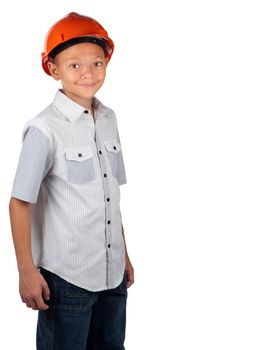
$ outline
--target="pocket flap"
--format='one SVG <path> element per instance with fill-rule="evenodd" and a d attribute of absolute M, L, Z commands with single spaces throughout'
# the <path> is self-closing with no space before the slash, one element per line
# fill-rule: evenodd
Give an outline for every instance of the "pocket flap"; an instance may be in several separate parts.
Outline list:
<path fill-rule="evenodd" d="M 105 141 L 104 144 L 107 150 L 107 151 L 115 153 L 117 153 L 121 151 L 121 147 L 118 141 L 116 140 L 111 140 L 109 141 Z"/>
<path fill-rule="evenodd" d="M 82 146 L 75 148 L 65 148 L 64 151 L 65 149 L 66 160 L 81 161 L 83 161 L 92 157 L 93 155 L 93 151 L 91 146 L 89 145 L 85 145 L 87 146 Z"/>

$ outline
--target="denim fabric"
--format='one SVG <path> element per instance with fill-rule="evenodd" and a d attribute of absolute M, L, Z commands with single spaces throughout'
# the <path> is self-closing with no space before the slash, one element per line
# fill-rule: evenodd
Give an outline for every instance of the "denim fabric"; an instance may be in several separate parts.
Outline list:
<path fill-rule="evenodd" d="M 49 306 L 49 309 L 45 311 L 38 311 L 38 315 L 36 341 L 37 350 L 125 350 L 124 344 L 126 321 L 126 302 L 127 304 L 126 272 L 121 283 L 117 288 L 96 292 L 91 292 L 76 286 L 66 281 L 55 274 L 41 268 L 40 272 L 47 282 L 50 289 L 50 300 L 46 302 Z"/>

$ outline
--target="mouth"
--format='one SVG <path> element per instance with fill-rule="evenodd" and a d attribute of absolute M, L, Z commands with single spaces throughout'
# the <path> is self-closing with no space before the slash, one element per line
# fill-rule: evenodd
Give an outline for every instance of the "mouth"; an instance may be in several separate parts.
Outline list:
<path fill-rule="evenodd" d="M 87 88 L 91 88 L 97 85 L 96 84 L 96 83 L 81 83 L 83 84 L 78 84 L 78 86 Z"/>

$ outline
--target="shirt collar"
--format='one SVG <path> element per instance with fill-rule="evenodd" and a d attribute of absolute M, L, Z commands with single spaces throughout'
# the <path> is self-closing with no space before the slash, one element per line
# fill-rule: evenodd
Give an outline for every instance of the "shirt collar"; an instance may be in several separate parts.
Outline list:
<path fill-rule="evenodd" d="M 91 111 L 86 109 L 82 106 L 72 100 L 63 93 L 61 89 L 59 89 L 56 94 L 53 103 L 56 108 L 72 123 L 74 123 L 79 117 L 84 116 L 88 117 L 88 114 L 92 115 Z M 107 114 L 107 108 L 95 97 L 93 97 L 92 101 L 94 110 L 94 115 L 96 121 L 100 117 L 108 115 Z M 84 112 L 87 111 L 86 113 Z"/>

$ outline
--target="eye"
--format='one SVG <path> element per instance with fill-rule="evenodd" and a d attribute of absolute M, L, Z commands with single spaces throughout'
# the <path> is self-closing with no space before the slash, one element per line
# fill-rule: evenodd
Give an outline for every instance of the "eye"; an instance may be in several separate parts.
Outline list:
<path fill-rule="evenodd" d="M 103 63 L 104 62 L 99 61 L 95 63 L 95 66 L 98 67 L 102 67 Z"/>
<path fill-rule="evenodd" d="M 79 67 L 79 65 L 77 64 L 70 64 L 69 67 L 73 69 L 78 69 Z"/>

